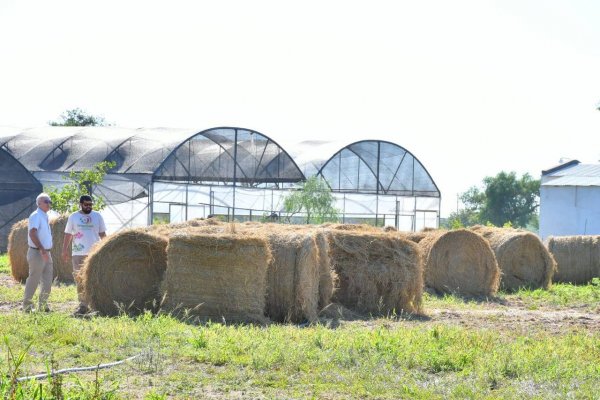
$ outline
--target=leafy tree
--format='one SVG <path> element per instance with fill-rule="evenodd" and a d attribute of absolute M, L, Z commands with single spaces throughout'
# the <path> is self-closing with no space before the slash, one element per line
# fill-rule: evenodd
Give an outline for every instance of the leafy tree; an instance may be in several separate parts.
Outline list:
<path fill-rule="evenodd" d="M 54 210 L 61 213 L 68 212 L 73 212 L 79 210 L 79 198 L 83 195 L 88 195 L 92 196 L 95 210 L 102 210 L 106 205 L 104 199 L 92 193 L 93 187 L 102 183 L 107 172 L 109 170 L 115 166 L 115 162 L 109 162 L 105 161 L 95 165 L 94 168 L 77 172 L 71 171 L 68 176 L 62 177 L 70 182 L 59 189 L 51 186 L 44 189 L 50 196 Z"/>
<path fill-rule="evenodd" d="M 475 225 L 479 223 L 478 214 L 474 211 L 467 209 L 462 209 L 458 211 L 450 213 L 449 217 L 448 217 L 443 225 L 444 228 L 449 229 L 458 229 L 466 227 Z"/>
<path fill-rule="evenodd" d="M 288 222 L 294 214 L 304 211 L 306 214 L 306 223 L 322 223 L 328 221 L 336 221 L 338 218 L 338 210 L 334 207 L 335 199 L 325 181 L 317 177 L 311 177 L 301 184 L 299 190 L 290 193 L 284 200 L 284 209 L 288 214 Z"/>
<path fill-rule="evenodd" d="M 490 223 L 496 226 L 503 226 L 508 225 L 518 227 L 525 227 L 534 223 L 537 219 L 537 209 L 539 205 L 539 199 L 540 181 L 534 179 L 528 174 L 524 174 L 521 178 L 517 178 L 515 171 L 509 173 L 502 171 L 494 177 L 486 177 L 483 181 L 484 186 L 483 191 L 474 186 L 460 196 L 465 206 L 466 212 L 474 216 L 477 223 L 484 224 Z"/>
<path fill-rule="evenodd" d="M 87 113 L 79 108 L 68 110 L 59 117 L 63 120 L 59 122 L 55 121 L 50 121 L 48 125 L 55 126 L 106 126 L 107 124 L 103 117 L 95 116 Z"/>

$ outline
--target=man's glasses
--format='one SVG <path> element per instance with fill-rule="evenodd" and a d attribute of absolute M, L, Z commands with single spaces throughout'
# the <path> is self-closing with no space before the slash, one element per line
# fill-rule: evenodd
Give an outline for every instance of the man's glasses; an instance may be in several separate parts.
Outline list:
<path fill-rule="evenodd" d="M 87 207 L 92 207 L 93 205 L 93 203 L 82 203 L 82 206 Z"/>
<path fill-rule="evenodd" d="M 51 206 L 52 202 L 51 200 L 46 200 L 48 199 L 42 201 L 46 204 L 50 204 Z"/>

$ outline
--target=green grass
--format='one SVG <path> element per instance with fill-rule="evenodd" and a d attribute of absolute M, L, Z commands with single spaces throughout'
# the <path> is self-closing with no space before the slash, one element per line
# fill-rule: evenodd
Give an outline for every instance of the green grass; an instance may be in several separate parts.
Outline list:
<path fill-rule="evenodd" d="M 509 293 L 503 292 L 499 292 L 497 296 L 493 298 L 483 299 L 464 298 L 448 294 L 440 296 L 424 293 L 423 297 L 426 308 L 468 309 L 480 309 L 488 307 L 492 304 L 500 307 L 506 304 L 517 301 L 521 302 L 527 307 L 533 309 L 548 307 L 560 309 L 565 307 L 572 308 L 586 308 L 590 310 L 597 310 L 600 306 L 600 278 L 594 278 L 589 284 L 576 285 L 561 283 L 554 283 L 549 290 L 537 289 L 533 290 L 525 289 Z"/>
<path fill-rule="evenodd" d="M 9 274 L 10 276 L 10 267 L 7 254 L 0 254 L 0 274 Z"/>
<path fill-rule="evenodd" d="M 566 397 L 572 394 L 593 397 L 600 386 L 600 344 L 597 336 L 584 332 L 569 332 L 561 335 L 537 334 L 528 337 L 490 330 L 471 330 L 441 325 L 394 328 L 380 322 L 367 327 L 353 323 L 335 330 L 320 326 L 305 328 L 281 325 L 266 327 L 221 325 L 190 326 L 167 316 L 102 318 L 80 321 L 61 314 L 26 314 L 12 313 L 0 316 L 3 334 L 12 350 L 17 353 L 28 349 L 21 373 L 43 371 L 50 360 L 57 360 L 59 368 L 95 364 L 123 358 L 151 348 L 155 358 L 163 358 L 154 368 L 146 369 L 133 365 L 100 373 L 105 381 L 117 381 L 123 394 L 128 391 L 127 380 L 139 390 L 172 396 L 187 392 L 189 396 L 199 396 L 205 387 L 223 394 L 233 390 L 241 390 L 269 397 L 409 398 L 499 398 Z M 65 377 L 65 389 L 78 390 L 73 377 Z M 7 370 L 6 361 L 1 361 L 0 369 Z M 143 385 L 150 380 L 153 386 Z"/>
<path fill-rule="evenodd" d="M 591 283 L 584 285 L 575 285 L 559 283 L 553 284 L 550 290 L 521 290 L 513 295 L 533 306 L 557 306 L 580 307 L 596 307 L 600 306 L 600 278 L 594 278 Z"/>
<path fill-rule="evenodd" d="M 479 327 L 452 326 L 437 320 L 375 319 L 342 323 L 336 328 L 320 325 L 301 327 L 290 325 L 267 326 L 208 324 L 199 326 L 188 324 L 166 315 L 131 317 L 76 319 L 69 316 L 70 307 L 76 304 L 75 286 L 55 286 L 49 300 L 56 312 L 27 314 L 4 310 L 0 315 L 0 398 L 58 398 L 51 393 L 61 391 L 66 399 L 147 399 L 221 397 L 244 398 L 320 398 L 437 399 L 596 398 L 600 392 L 600 334 L 596 330 L 565 328 L 559 331 L 502 329 L 486 324 Z M 550 291 L 521 291 L 485 301 L 466 300 L 455 296 L 424 296 L 424 309 L 476 310 L 487 307 L 505 307 L 513 301 L 550 309 L 574 306 L 596 311 L 600 304 L 600 284 L 596 281 L 587 286 L 555 285 Z M 142 353 L 142 357 L 133 362 L 99 372 L 67 375 L 50 382 L 21 384 L 18 392 L 11 395 L 11 383 L 4 377 L 17 367 L 16 377 L 41 372 L 52 366 L 56 368 L 97 365 Z M 18 303 L 22 297 L 23 285 L 6 284 L 0 287 L 0 305 Z M 25 356 L 20 364 L 8 354 Z M 5 270 L 6 256 L 0 256 L 0 266 Z M 0 276 L 8 283 L 7 272 L 0 272 Z"/>

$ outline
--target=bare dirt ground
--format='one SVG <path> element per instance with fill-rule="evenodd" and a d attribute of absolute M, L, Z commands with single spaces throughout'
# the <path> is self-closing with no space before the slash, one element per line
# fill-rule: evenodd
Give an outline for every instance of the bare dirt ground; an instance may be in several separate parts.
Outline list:
<path fill-rule="evenodd" d="M 571 307 L 567 308 L 551 308 L 547 307 L 531 310 L 524 307 L 520 301 L 509 301 L 502 305 L 494 303 L 488 303 L 484 307 L 475 309 L 427 309 L 428 319 L 427 323 L 442 323 L 452 326 L 460 326 L 472 329 L 490 329 L 502 331 L 519 331 L 525 334 L 534 331 L 544 331 L 552 333 L 559 333 L 578 329 L 596 332 L 600 332 L 600 313 L 584 307 L 576 308 Z"/>

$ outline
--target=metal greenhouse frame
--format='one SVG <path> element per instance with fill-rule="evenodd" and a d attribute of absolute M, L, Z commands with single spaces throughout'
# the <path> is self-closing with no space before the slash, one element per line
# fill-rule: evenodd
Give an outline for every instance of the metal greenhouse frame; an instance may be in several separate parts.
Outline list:
<path fill-rule="evenodd" d="M 363 222 L 380 225 L 392 225 L 404 230 L 415 230 L 425 226 L 438 227 L 440 193 L 428 172 L 410 152 L 390 142 L 367 140 L 345 145 L 328 142 L 305 142 L 293 147 L 293 157 L 268 136 L 253 130 L 236 127 L 221 127 L 204 130 L 157 128 L 128 129 L 115 127 L 47 127 L 23 129 L 0 127 L 0 147 L 21 163 L 43 185 L 61 187 L 70 172 L 93 168 L 99 162 L 112 160 L 116 164 L 94 190 L 106 199 L 108 205 L 104 212 L 109 233 L 125 227 L 141 226 L 162 221 L 175 222 L 213 214 L 241 220 L 283 217 L 283 198 L 307 177 L 317 175 L 325 180 L 334 194 L 344 222 Z"/>
<path fill-rule="evenodd" d="M 35 209 L 35 200 L 37 196 L 42 190 L 42 184 L 16 159 L 4 149 L 0 148 L 0 252 L 4 252 L 7 250 L 8 238 L 12 225 L 20 220 L 28 217 L 31 212 Z"/>

